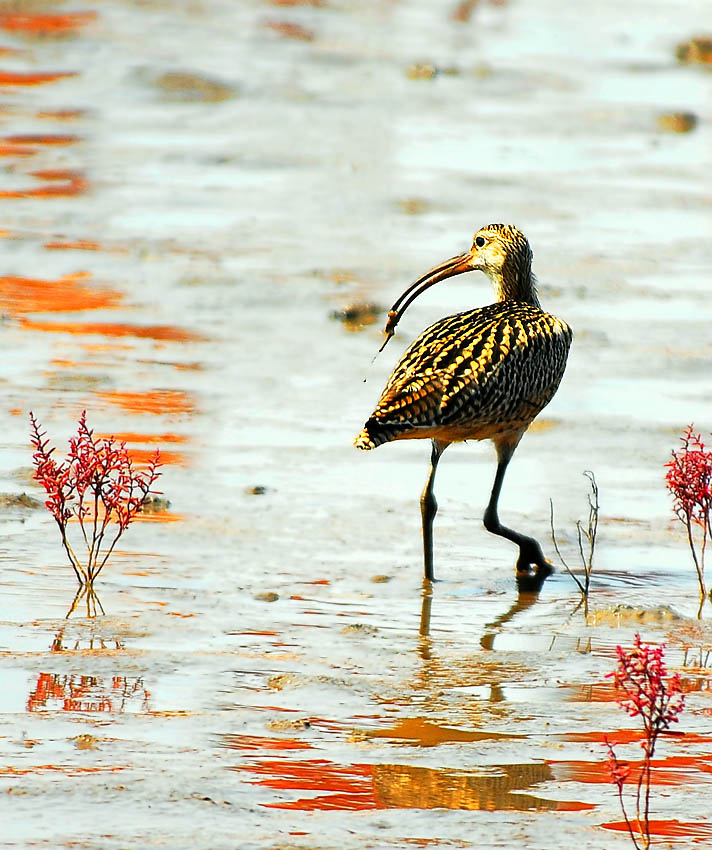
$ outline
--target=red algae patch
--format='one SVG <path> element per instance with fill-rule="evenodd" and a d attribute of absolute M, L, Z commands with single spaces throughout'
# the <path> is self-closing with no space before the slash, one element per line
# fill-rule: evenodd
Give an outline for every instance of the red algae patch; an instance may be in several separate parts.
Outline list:
<path fill-rule="evenodd" d="M 88 188 L 88 181 L 78 172 L 68 169 L 49 169 L 32 172 L 30 174 L 38 179 L 49 181 L 46 184 L 32 189 L 14 190 L 0 190 L 0 198 L 12 199 L 34 197 L 38 198 L 63 197 L 74 197 L 85 193 Z"/>
<path fill-rule="evenodd" d="M 121 302 L 123 295 L 115 290 L 94 288 L 79 282 L 83 276 L 70 275 L 54 280 L 46 280 L 12 276 L 0 277 L 0 308 L 13 315 L 37 312 L 73 312 L 115 307 Z"/>
<path fill-rule="evenodd" d="M 158 390 L 141 393 L 117 392 L 101 392 L 97 395 L 104 400 L 117 405 L 128 411 L 135 413 L 166 414 L 187 413 L 194 412 L 195 404 L 186 392 L 174 390 Z"/>

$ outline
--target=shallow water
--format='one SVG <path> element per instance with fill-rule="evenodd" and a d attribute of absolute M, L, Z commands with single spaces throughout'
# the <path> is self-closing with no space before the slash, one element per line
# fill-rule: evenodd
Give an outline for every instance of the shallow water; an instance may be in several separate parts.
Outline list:
<path fill-rule="evenodd" d="M 709 111 L 712 77 L 703 67 L 676 63 L 675 45 L 700 33 L 708 4 L 687 0 L 672 17 L 663 2 L 602 3 L 452 2 L 103 2 L 96 7 L 26 0 L 0 5 L 2 276 L 4 410 L 0 491 L 42 497 L 31 479 L 27 411 L 33 410 L 61 449 L 84 408 L 97 433 L 120 435 L 143 459 L 159 444 L 165 463 L 160 485 L 171 506 L 132 525 L 96 587 L 105 615 L 88 616 L 84 600 L 66 620 L 76 588 L 48 513 L 16 505 L 0 511 L 0 799 L 1 847 L 230 848 L 584 847 L 604 850 L 629 844 L 605 766 L 604 734 L 635 762 L 639 741 L 608 680 L 618 643 L 667 641 L 669 666 L 682 672 L 688 706 L 674 735 L 662 742 L 654 774 L 654 829 L 670 847 L 707 846 L 712 731 L 709 606 L 698 624 L 696 577 L 664 488 L 663 467 L 685 424 L 712 429 L 708 278 L 712 249 L 707 178 L 712 164 Z M 332 315 L 363 301 L 387 308 L 410 280 L 440 260 L 466 249 L 476 227 L 497 220 L 516 222 L 531 238 L 544 306 L 568 320 L 577 333 L 565 379 L 554 401 L 520 446 L 505 483 L 500 512 L 513 526 L 537 535 L 550 555 L 549 498 L 565 556 L 576 565 L 575 522 L 587 516 L 585 469 L 594 470 L 601 494 L 601 519 L 588 622 L 571 579 L 560 569 L 537 595 L 516 597 L 512 549 L 480 527 L 495 464 L 487 445 L 452 446 L 439 469 L 435 586 L 422 589 L 418 497 L 427 471 L 428 449 L 415 441 L 360 455 L 350 446 L 402 347 L 429 321 L 491 298 L 485 278 L 461 277 L 419 298 L 376 363 L 382 317 L 355 334 Z M 692 133 L 661 130 L 660 114 L 685 111 L 700 118 Z"/>

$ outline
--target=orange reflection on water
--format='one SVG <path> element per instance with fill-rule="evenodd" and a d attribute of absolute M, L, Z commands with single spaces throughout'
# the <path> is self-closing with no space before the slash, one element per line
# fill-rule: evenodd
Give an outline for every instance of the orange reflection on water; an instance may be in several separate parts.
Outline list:
<path fill-rule="evenodd" d="M 69 275 L 56 280 L 35 279 L 15 276 L 0 277 L 0 308 L 12 314 L 35 312 L 72 312 L 115 307 L 122 299 L 122 294 L 116 290 L 92 288 L 79 282 L 85 275 Z"/>
<path fill-rule="evenodd" d="M 53 35 L 64 35 L 73 33 L 97 18 L 97 13 L 92 11 L 58 14 L 32 14 L 8 13 L 0 15 L 0 28 L 13 32 L 21 32 L 44 36 Z"/>
<path fill-rule="evenodd" d="M 100 398 L 131 412 L 138 413 L 163 414 L 189 413 L 194 411 L 195 404 L 186 392 L 174 390 L 158 390 L 143 392 L 102 392 L 96 393 Z"/>
<path fill-rule="evenodd" d="M 60 109 L 58 110 L 45 110 L 41 111 L 36 114 L 38 118 L 43 119 L 57 120 L 61 121 L 74 120 L 84 117 L 86 111 L 82 109 Z"/>
<path fill-rule="evenodd" d="M 621 729 L 606 732 L 596 731 L 563 733 L 552 736 L 557 740 L 571 742 L 599 743 L 603 744 L 607 741 L 613 744 L 626 744 L 644 740 L 646 736 L 642 730 L 634 729 Z M 712 736 L 689 732 L 674 732 L 668 731 L 662 733 L 661 740 L 673 740 L 688 744 L 692 743 L 712 744 Z"/>
<path fill-rule="evenodd" d="M 57 197 L 72 197 L 82 194 L 87 190 L 89 183 L 79 172 L 69 169 L 47 169 L 31 172 L 32 176 L 49 182 L 33 189 L 15 190 L 0 190 L 0 198 Z M 0 73 L 0 83 L 2 81 Z"/>
<path fill-rule="evenodd" d="M 358 734 L 368 738 L 382 738 L 402 740 L 409 744 L 426 747 L 437 746 L 444 743 L 457 742 L 473 742 L 485 740 L 502 739 L 508 740 L 522 738 L 526 736 L 463 730 L 451 727 L 447 727 L 432 723 L 420 717 L 405 718 L 393 727 L 363 731 Z"/>
<path fill-rule="evenodd" d="M 706 823 L 682 822 L 678 820 L 649 820 L 649 826 L 650 834 L 667 837 L 691 837 L 694 843 L 708 843 L 712 837 L 712 824 Z M 603 828 L 616 831 L 627 832 L 629 828 L 624 821 L 599 824 Z"/>
<path fill-rule="evenodd" d="M 100 335 L 110 337 L 129 337 L 153 339 L 160 341 L 169 341 L 188 342 L 202 340 L 202 337 L 180 328 L 172 326 L 149 326 L 124 323 L 94 323 L 34 321 L 23 319 L 21 323 L 21 327 L 28 330 L 34 330 L 46 332 L 61 332 L 76 335 Z"/>
<path fill-rule="evenodd" d="M 300 25 L 291 22 L 273 21 L 265 22 L 265 26 L 275 31 L 284 37 L 308 42 L 314 40 L 315 36 L 314 32 Z"/>
<path fill-rule="evenodd" d="M 651 785 L 674 786 L 710 781 L 712 773 L 712 765 L 709 754 L 701 756 L 675 756 L 652 760 Z M 549 761 L 554 777 L 560 781 L 574 781 L 592 784 L 611 784 L 611 777 L 607 761 L 581 761 L 561 762 Z M 626 783 L 637 783 L 643 767 L 644 761 L 629 761 L 622 759 L 630 768 L 630 775 Z"/>
<path fill-rule="evenodd" d="M 123 432 L 121 433 L 95 433 L 96 438 L 112 438 L 119 441 L 129 443 L 133 442 L 138 443 L 158 444 L 167 443 L 184 443 L 189 439 L 185 436 L 172 433 L 154 434 L 130 432 Z"/>
<path fill-rule="evenodd" d="M 7 85 L 30 86 L 51 82 L 61 79 L 76 76 L 78 72 L 15 72 L 4 70 L 0 70 L 0 85 Z"/>
<path fill-rule="evenodd" d="M 18 135 L 12 135 L 4 137 L 4 141 L 9 144 L 18 145 L 30 145 L 61 146 L 76 143 L 81 138 L 75 135 L 41 134 L 22 134 Z"/>
<path fill-rule="evenodd" d="M 88 240 L 76 240 L 74 241 L 55 241 L 45 243 L 44 247 L 48 250 L 78 250 L 97 251 L 101 250 L 101 245 L 96 242 Z"/>
<path fill-rule="evenodd" d="M 35 148 L 8 143 L 0 143 L 0 156 L 6 157 L 25 156 L 29 156 L 33 155 L 37 152 Z"/>
<path fill-rule="evenodd" d="M 184 465 L 186 461 L 185 457 L 182 453 L 160 450 L 160 460 L 161 464 L 166 465 L 172 464 L 179 465 Z M 142 449 L 129 448 L 128 452 L 132 461 L 140 465 L 147 464 L 154 455 L 155 451 L 151 451 Z"/>
<path fill-rule="evenodd" d="M 258 750 L 295 750 L 314 749 L 311 744 L 294 739 L 278 738 L 271 738 L 258 736 L 240 735 L 225 735 L 223 738 L 223 745 L 228 748 L 247 751 Z"/>
<path fill-rule="evenodd" d="M 77 776 L 90 773 L 112 772 L 117 772 L 125 769 L 124 766 L 99 765 L 91 766 L 59 765 L 48 764 L 46 765 L 37 765 L 25 768 L 17 768 L 12 766 L 4 767 L 0 767 L 0 775 L 22 776 L 32 774 L 39 774 L 47 772 L 59 772 L 67 776 Z"/>
<path fill-rule="evenodd" d="M 109 678 L 73 674 L 40 673 L 34 688 L 28 697 L 27 712 L 44 711 L 98 712 L 120 713 L 129 709 L 147 711 L 150 693 L 145 688 L 141 677 L 116 676 Z"/>
<path fill-rule="evenodd" d="M 519 792 L 523 789 L 552 778 L 551 769 L 545 764 L 505 765 L 488 766 L 486 773 L 448 769 L 439 769 L 390 764 L 361 764 L 339 765 L 324 759 L 295 760 L 279 759 L 262 759 L 236 769 L 258 776 L 252 783 L 279 790 L 316 791 L 325 793 L 292 801 L 264 804 L 266 807 L 306 811 L 323 811 L 330 810 L 357 811 L 400 808 L 527 811 L 536 810 L 575 811 L 594 808 L 591 804 L 550 800 Z"/>

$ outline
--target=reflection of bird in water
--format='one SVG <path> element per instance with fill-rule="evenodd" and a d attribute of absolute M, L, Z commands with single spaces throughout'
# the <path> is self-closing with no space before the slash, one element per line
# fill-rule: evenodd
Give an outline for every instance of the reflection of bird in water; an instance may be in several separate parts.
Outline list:
<path fill-rule="evenodd" d="M 570 804 L 523 793 L 522 790 L 553 779 L 553 772 L 549 764 L 496 764 L 496 772 L 491 769 L 461 771 L 394 764 L 373 764 L 373 780 L 374 794 L 380 808 L 430 808 L 495 811 L 539 811 L 568 809 Z"/>
<path fill-rule="evenodd" d="M 386 327 L 387 342 L 406 309 L 422 291 L 446 278 L 473 270 L 483 271 L 493 282 L 497 299 L 494 304 L 441 319 L 423 332 L 405 352 L 390 377 L 376 407 L 354 444 L 364 451 L 396 439 L 432 439 L 431 469 L 421 499 L 425 578 L 434 579 L 432 526 L 437 509 L 433 486 L 438 461 L 450 442 L 491 439 L 496 447 L 498 465 L 490 500 L 484 515 L 485 528 L 514 542 L 520 548 L 516 569 L 523 581 L 534 572 L 544 577 L 552 571 L 537 541 L 500 524 L 497 507 L 506 468 L 524 432 L 555 394 L 564 372 L 573 332 L 565 322 L 541 310 L 531 267 L 532 253 L 527 238 L 516 227 L 492 223 L 476 232 L 471 250 L 442 263 L 415 281 L 401 296 L 391 309 Z"/>

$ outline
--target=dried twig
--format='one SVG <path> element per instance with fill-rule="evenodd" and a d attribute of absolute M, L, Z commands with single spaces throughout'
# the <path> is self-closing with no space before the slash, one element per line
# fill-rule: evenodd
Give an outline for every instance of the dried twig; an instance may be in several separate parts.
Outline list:
<path fill-rule="evenodd" d="M 553 501 L 550 499 L 550 520 L 552 541 L 556 552 L 563 566 L 576 583 L 581 594 L 581 603 L 587 608 L 596 542 L 599 512 L 599 492 L 594 473 L 587 469 L 583 474 L 587 477 L 590 483 L 591 491 L 588 496 L 589 513 L 588 520 L 585 526 L 580 520 L 576 523 L 579 554 L 583 569 L 583 581 L 575 574 L 562 555 L 556 538 Z"/>

